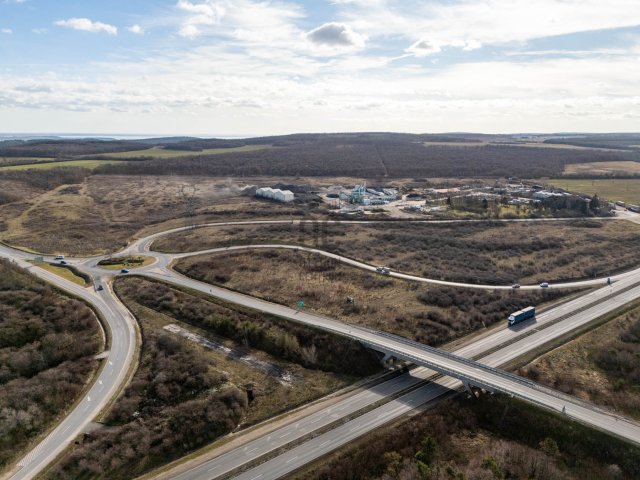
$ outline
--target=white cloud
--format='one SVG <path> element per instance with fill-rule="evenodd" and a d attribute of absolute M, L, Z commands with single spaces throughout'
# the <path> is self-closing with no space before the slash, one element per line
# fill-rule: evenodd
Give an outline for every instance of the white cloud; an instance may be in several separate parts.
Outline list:
<path fill-rule="evenodd" d="M 408 53 L 412 54 L 417 57 L 422 57 L 430 55 L 441 52 L 442 50 L 441 46 L 437 43 L 427 40 L 419 40 L 413 44 L 405 50 Z"/>
<path fill-rule="evenodd" d="M 306 34 L 306 38 L 315 44 L 332 47 L 351 47 L 362 48 L 365 44 L 365 40 L 363 36 L 355 32 L 347 25 L 341 23 L 332 22 L 323 24 L 323 25 L 312 30 Z"/>
<path fill-rule="evenodd" d="M 44 28 L 33 28 L 31 31 L 36 34 L 41 35 L 48 33 L 48 29 Z"/>
<path fill-rule="evenodd" d="M 632 21 L 616 13 L 598 10 L 594 0 L 560 2 L 539 0 L 549 10 L 537 10 L 537 2 L 512 1 L 526 12 L 510 14 L 507 0 L 459 0 L 455 2 L 408 0 L 343 0 L 333 7 L 335 22 L 313 22 L 299 4 L 289 0 L 174 0 L 170 15 L 157 21 L 146 17 L 144 25 L 159 30 L 163 28 L 190 38 L 201 36 L 205 40 L 174 48 L 156 49 L 139 62 L 92 63 L 90 68 L 49 75 L 0 75 L 0 131 L 10 129 L 9 121 L 24 119 L 25 130 L 34 128 L 26 120 L 35 118 L 43 131 L 57 124 L 56 118 L 65 119 L 67 130 L 86 130 L 95 124 L 97 131 L 139 130 L 141 126 L 159 133 L 259 134 L 326 130 L 475 131 L 631 130 L 640 116 L 640 99 L 638 95 L 640 47 L 617 47 L 616 51 L 601 49 L 597 55 L 567 55 L 553 60 L 546 55 L 510 56 L 522 42 L 550 32 L 587 30 Z M 450 50 L 470 50 L 507 43 L 507 48 L 491 48 L 491 60 L 451 64 Z M 626 15 L 634 19 L 635 3 L 627 2 Z M 563 4 L 572 4 L 574 19 L 563 13 Z M 485 8 L 495 8 L 495 18 L 486 14 Z M 614 6 L 622 7 L 622 0 L 610 0 Z M 375 108 L 376 115 L 361 114 Z"/>
<path fill-rule="evenodd" d="M 0 33 L 4 34 L 8 34 L 9 35 L 13 34 L 13 30 L 9 28 L 2 28 L 1 30 L 0 28 Z"/>
<path fill-rule="evenodd" d="M 184 20 L 178 32 L 180 36 L 191 38 L 198 36 L 202 33 L 200 26 L 208 26 L 217 25 L 225 14 L 225 8 L 218 2 L 211 0 L 207 0 L 196 4 L 186 0 L 179 0 L 176 5 L 178 9 L 188 14 Z"/>
<path fill-rule="evenodd" d="M 71 18 L 66 20 L 61 20 L 54 22 L 55 25 L 73 29 L 95 33 L 100 32 L 104 32 L 113 35 L 117 35 L 118 31 L 118 27 L 98 21 L 93 21 L 87 18 Z"/>
<path fill-rule="evenodd" d="M 188 38 L 194 38 L 200 35 L 201 33 L 200 29 L 196 26 L 191 24 L 182 25 L 178 33 L 180 36 Z"/>
<path fill-rule="evenodd" d="M 128 31 L 135 34 L 141 35 L 145 33 L 145 30 L 140 25 L 136 24 L 133 25 L 127 28 Z"/>
<path fill-rule="evenodd" d="M 424 39 L 443 48 L 450 46 L 467 50 L 476 49 L 483 45 L 502 45 L 514 42 L 524 42 L 532 39 L 581 32 L 635 26 L 640 24 L 640 3 L 636 0 L 612 0 L 605 2 L 598 0 L 462 0 L 455 1 L 439 0 L 427 2 L 419 0 L 405 0 L 398 2 L 387 0 L 356 0 L 349 2 L 340 2 L 340 17 L 355 29 L 371 37 L 406 37 L 410 45 Z"/>

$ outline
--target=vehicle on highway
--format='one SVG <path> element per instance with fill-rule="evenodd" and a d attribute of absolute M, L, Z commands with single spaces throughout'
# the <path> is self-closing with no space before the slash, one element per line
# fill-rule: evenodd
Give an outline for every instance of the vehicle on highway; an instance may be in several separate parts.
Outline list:
<path fill-rule="evenodd" d="M 64 260 L 65 257 L 62 255 L 58 255 L 54 257 L 54 260 Z"/>
<path fill-rule="evenodd" d="M 67 262 L 65 260 L 61 260 L 59 263 L 62 265 L 67 265 Z"/>
<path fill-rule="evenodd" d="M 384 275 L 388 275 L 390 274 L 390 270 L 388 267 L 382 266 L 378 266 L 380 267 L 376 267 L 376 271 L 383 274 Z"/>
<path fill-rule="evenodd" d="M 513 289 L 517 289 L 521 287 L 521 285 L 517 283 L 513 284 L 512 287 Z"/>
<path fill-rule="evenodd" d="M 530 318 L 535 318 L 535 309 L 532 305 L 523 309 L 513 313 L 508 317 L 508 326 L 511 326 L 517 323 L 521 322 Z"/>
<path fill-rule="evenodd" d="M 98 285 L 97 290 L 97 291 L 101 291 L 104 290 L 103 286 L 102 285 Z"/>
<path fill-rule="evenodd" d="M 542 288 L 547 288 L 549 287 L 549 283 L 547 282 L 543 282 L 538 285 Z"/>
<path fill-rule="evenodd" d="M 120 273 L 124 273 L 123 274 L 129 273 L 129 270 L 127 269 L 121 269 Z"/>

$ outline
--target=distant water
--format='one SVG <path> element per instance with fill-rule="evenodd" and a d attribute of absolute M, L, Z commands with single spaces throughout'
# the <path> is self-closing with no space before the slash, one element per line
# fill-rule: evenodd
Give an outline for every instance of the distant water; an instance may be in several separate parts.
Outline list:
<path fill-rule="evenodd" d="M 0 141 L 11 140 L 49 140 L 53 139 L 60 140 L 69 140 L 74 139 L 78 140 L 85 139 L 114 140 L 136 140 L 153 138 L 187 137 L 209 139 L 209 138 L 226 139 L 231 139 L 250 138 L 254 136 L 250 135 L 239 135 L 231 136 L 219 135 L 221 136 L 209 135 L 204 136 L 149 134 L 90 134 L 84 133 L 70 134 L 45 133 L 39 134 L 0 133 Z"/>

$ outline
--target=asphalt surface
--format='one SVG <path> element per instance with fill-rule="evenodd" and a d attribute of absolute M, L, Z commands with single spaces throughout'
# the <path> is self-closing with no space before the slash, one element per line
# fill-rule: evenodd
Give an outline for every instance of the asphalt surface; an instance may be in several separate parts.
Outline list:
<path fill-rule="evenodd" d="M 479 360 L 481 364 L 498 367 L 578 328 L 640 296 L 640 286 L 632 287 L 640 278 L 626 278 L 614 286 L 599 289 L 538 316 L 535 322 L 530 321 L 496 332 L 454 352 L 463 357 L 476 357 L 508 342 L 514 342 Z M 385 396 L 393 395 L 419 383 L 423 379 L 432 377 L 437 373 L 427 368 L 421 368 L 356 395 L 317 413 L 293 425 L 289 425 L 185 472 L 177 468 L 157 478 L 175 478 L 183 480 L 210 479 L 228 473 L 261 456 L 284 446 L 291 442 L 375 403 Z M 417 406 L 427 403 L 461 386 L 458 379 L 445 378 L 436 385 L 430 384 L 359 417 L 322 435 L 323 441 L 312 440 L 301 455 L 287 452 L 271 462 L 256 467 L 252 473 L 260 478 L 278 478 L 281 471 L 290 472 L 301 466 L 311 458 L 315 458 L 406 413 Z M 505 392 L 558 412 L 564 408 L 567 417 L 640 444 L 640 427 L 636 424 L 586 403 L 515 376 L 505 378 L 503 372 L 496 372 L 499 379 L 486 372 L 481 365 L 469 365 L 464 372 L 474 385 Z M 359 327 L 339 324 L 342 334 L 361 337 L 369 344 L 376 344 L 388 349 L 395 348 L 400 355 L 419 364 L 435 361 L 424 357 L 424 349 L 399 340 L 387 339 L 371 341 L 371 331 L 362 332 Z M 254 299 L 253 308 L 321 328 L 333 329 L 333 320 L 280 306 L 272 310 L 269 303 Z M 155 275 L 156 278 L 214 295 L 227 301 L 245 304 L 244 295 L 226 291 L 185 277 Z M 438 371 L 444 362 L 459 375 L 458 366 L 437 359 Z M 282 308 L 288 310 L 288 315 L 283 314 Z M 630 287 L 625 293 L 615 294 Z"/>
<path fill-rule="evenodd" d="M 412 410 L 441 398 L 462 387 L 460 381 L 450 377 L 443 377 L 378 407 L 303 443 L 241 474 L 235 474 L 233 478 L 250 479 L 274 479 L 290 473 L 310 462 L 408 413 Z M 157 478 L 173 478 L 181 480 L 197 480 L 217 478 L 311 433 L 329 425 L 338 419 L 352 414 L 380 400 L 380 395 L 392 395 L 418 383 L 422 379 L 435 377 L 435 372 L 424 368 L 419 368 L 410 373 L 384 383 L 312 415 L 302 421 L 282 428 L 184 472 L 179 467 Z M 478 360 L 483 364 L 499 367 L 588 323 L 596 318 L 637 298 L 640 294 L 640 285 L 618 296 L 612 295 L 611 287 L 592 292 L 586 302 L 581 298 L 552 310 L 538 317 L 538 322 L 527 322 L 517 331 L 507 328 L 453 352 L 466 357 L 477 356 L 515 337 L 525 337 Z M 550 393 L 551 398 L 542 399 L 539 405 L 556 411 L 570 418 L 633 441 L 638 442 L 639 426 L 621 417 L 611 414 L 585 402 L 541 387 L 542 397 Z M 568 311 L 587 306 L 598 297 L 604 301 L 559 321 Z M 535 404 L 539 402 L 537 393 L 535 398 L 530 398 Z"/>
<path fill-rule="evenodd" d="M 7 478 L 18 480 L 33 478 L 40 472 L 78 436 L 118 392 L 127 379 L 127 373 L 133 360 L 136 347 L 136 321 L 126 308 L 111 291 L 109 285 L 105 284 L 105 290 L 97 292 L 90 288 L 84 288 L 57 275 L 34 266 L 25 260 L 35 256 L 21 252 L 0 245 L 0 256 L 11 259 L 18 265 L 26 269 L 39 278 L 67 292 L 88 302 L 101 314 L 106 321 L 111 333 L 111 345 L 108 354 L 94 383 L 63 420 L 28 454 L 19 461 L 12 475 Z"/>
<path fill-rule="evenodd" d="M 112 334 L 112 346 L 104 365 L 92 387 L 60 424 L 26 456 L 18 463 L 19 469 L 10 479 L 32 478 L 69 445 L 116 394 L 123 385 L 135 354 L 137 326 L 134 318 L 111 291 L 110 280 L 119 273 L 103 269 L 97 265 L 98 261 L 106 256 L 87 258 L 67 258 L 68 263 L 89 274 L 95 286 L 102 285 L 104 290 L 97 292 L 92 289 L 81 287 L 56 275 L 33 266 L 25 261 L 35 258 L 35 254 L 24 252 L 0 245 L 0 256 L 10 259 L 45 280 L 89 302 L 105 319 Z M 283 224 L 290 223 L 298 224 L 306 221 L 276 221 L 224 222 L 177 228 L 137 240 L 116 255 L 122 255 L 142 253 L 154 256 L 156 260 L 153 265 L 137 270 L 138 273 L 187 286 L 191 280 L 167 269 L 173 259 L 205 253 L 201 252 L 173 255 L 149 251 L 151 244 L 159 237 L 186 230 L 214 226 Z M 258 303 L 269 303 L 204 284 L 203 291 L 217 289 L 216 295 L 223 299 L 226 294 L 241 295 L 233 300 L 249 307 L 283 316 L 286 310 L 304 323 L 310 320 L 305 312 L 296 312 L 280 305 L 268 304 L 268 311 L 259 307 Z M 295 248 L 323 255 L 365 270 L 375 271 L 374 266 L 319 250 L 283 245 L 244 246 L 230 248 Z M 409 280 L 471 288 L 496 289 L 510 289 L 510 286 L 483 285 L 448 282 L 391 272 L 392 276 Z M 569 288 L 602 284 L 605 279 L 582 281 L 552 285 L 553 288 Z M 620 282 L 628 278 L 635 278 L 640 273 L 640 269 L 612 277 L 613 281 Z M 547 221 L 565 221 L 568 219 L 517 219 L 504 221 L 514 222 Z M 378 347 L 392 349 L 398 340 L 387 339 Z M 328 221 L 337 224 L 375 223 L 375 221 Z M 457 219 L 425 223 L 460 223 Z M 406 345 L 400 345 L 398 352 L 409 353 Z M 334 332 L 349 335 L 353 333 L 338 329 Z M 527 289 L 541 288 L 534 285 L 521 287 Z M 45 261 L 53 261 L 53 256 L 45 256 Z M 432 362 L 432 358 L 425 357 L 422 362 Z M 362 332 L 358 331 L 356 336 L 359 340 Z M 382 398 L 388 394 L 381 391 Z M 230 249 L 215 249 L 211 252 Z M 502 385 L 492 384 L 497 389 Z M 349 331 L 353 327 L 345 326 Z M 424 352 L 417 352 L 424 357 Z"/>

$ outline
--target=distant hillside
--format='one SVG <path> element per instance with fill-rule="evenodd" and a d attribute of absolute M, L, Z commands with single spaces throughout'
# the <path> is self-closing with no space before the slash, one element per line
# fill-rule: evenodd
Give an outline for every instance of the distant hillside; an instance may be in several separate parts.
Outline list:
<path fill-rule="evenodd" d="M 43 140 L 0 142 L 0 158 L 43 157 L 74 160 L 108 158 L 108 154 L 116 154 L 120 162 L 99 167 L 97 173 L 176 175 L 247 176 L 267 175 L 282 176 L 330 176 L 345 175 L 361 177 L 493 177 L 498 176 L 553 177 L 562 175 L 566 165 L 581 163 L 601 162 L 640 161 L 640 134 L 580 135 L 576 134 L 550 135 L 492 135 L 461 133 L 439 134 L 365 133 L 331 133 L 327 134 L 301 134 L 241 139 L 208 139 L 181 137 L 134 140 Z M 267 149 L 242 148 L 254 146 L 272 146 Z M 243 150 L 225 152 L 226 148 Z"/>
<path fill-rule="evenodd" d="M 30 141 L 10 141 L 0 142 L 0 157 L 35 157 L 66 158 L 83 155 L 122 152 L 134 150 L 142 150 L 148 148 L 150 144 L 139 140 L 32 140 Z"/>
<path fill-rule="evenodd" d="M 100 167 L 99 172 L 126 174 L 163 174 L 249 176 L 267 175 L 282 176 L 328 176 L 345 175 L 369 178 L 374 177 L 514 176 L 531 177 L 557 176 L 562 174 L 566 164 L 637 159 L 637 154 L 627 152 L 548 147 L 541 143 L 533 147 L 518 144 L 516 139 L 499 138 L 501 143 L 488 143 L 489 137 L 446 135 L 420 135 L 377 133 L 355 134 L 305 134 L 237 140 L 191 140 L 174 144 L 170 148 L 196 150 L 208 148 L 233 147 L 252 144 L 270 144 L 275 148 L 248 152 L 203 155 L 122 163 Z"/>

